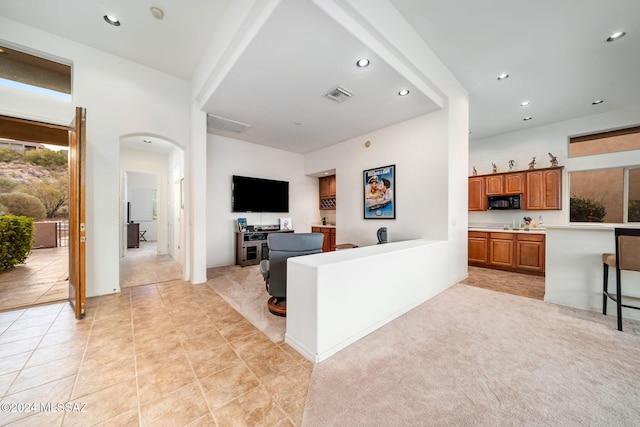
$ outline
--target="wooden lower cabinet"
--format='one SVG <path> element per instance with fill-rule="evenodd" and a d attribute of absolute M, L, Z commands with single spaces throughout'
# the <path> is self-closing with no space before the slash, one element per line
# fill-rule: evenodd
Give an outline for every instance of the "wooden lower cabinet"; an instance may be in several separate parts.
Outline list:
<path fill-rule="evenodd" d="M 323 248 L 323 252 L 334 251 L 336 243 L 336 229 L 332 227 L 312 227 L 312 232 L 317 233 L 324 233 Z"/>
<path fill-rule="evenodd" d="M 490 233 L 489 248 L 489 264 L 497 266 L 510 268 L 514 266 L 514 253 L 513 249 L 514 245 L 512 233 Z"/>
<path fill-rule="evenodd" d="M 520 270 L 526 270 L 536 272 L 545 272 L 545 236 L 537 234 L 536 235 L 516 234 L 516 267 Z"/>
<path fill-rule="evenodd" d="M 468 259 L 469 265 L 500 269 L 531 274 L 544 275 L 545 269 L 545 234 L 535 234 L 500 232 L 490 232 L 468 231 Z"/>
<path fill-rule="evenodd" d="M 487 233 L 485 232 L 469 231 L 468 236 L 468 255 L 470 265 L 472 262 L 482 264 L 488 263 Z"/>

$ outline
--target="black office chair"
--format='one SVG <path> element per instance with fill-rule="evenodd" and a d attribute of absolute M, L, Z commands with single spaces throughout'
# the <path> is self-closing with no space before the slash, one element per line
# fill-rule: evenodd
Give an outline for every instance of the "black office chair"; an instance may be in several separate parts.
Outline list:
<path fill-rule="evenodd" d="M 622 303 L 623 294 L 621 287 L 621 270 L 640 271 L 640 229 L 626 228 L 615 228 L 615 254 L 605 252 L 602 256 L 604 276 L 603 277 L 603 314 L 607 315 L 607 298 L 610 298 L 616 302 L 618 330 L 622 332 L 622 307 L 636 309 L 640 309 L 640 306 L 634 306 Z M 609 266 L 616 268 L 616 293 L 612 294 L 608 292 L 608 274 Z"/>
<path fill-rule="evenodd" d="M 269 259 L 261 261 L 260 268 L 262 274 L 265 280 L 268 293 L 273 296 L 268 301 L 268 308 L 271 313 L 280 316 L 286 316 L 287 267 L 287 258 L 312 254 L 321 253 L 323 244 L 324 233 L 270 233 L 267 238 L 269 250 Z"/>
<path fill-rule="evenodd" d="M 382 227 L 377 230 L 377 236 L 378 244 L 382 244 L 387 243 L 387 227 Z"/>

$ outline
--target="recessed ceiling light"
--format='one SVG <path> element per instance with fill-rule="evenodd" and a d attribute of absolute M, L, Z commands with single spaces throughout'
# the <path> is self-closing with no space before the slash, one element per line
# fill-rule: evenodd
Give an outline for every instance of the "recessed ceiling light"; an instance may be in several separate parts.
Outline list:
<path fill-rule="evenodd" d="M 520 106 L 523 107 L 528 106 L 530 103 L 530 101 L 524 101 L 520 103 Z"/>
<path fill-rule="evenodd" d="M 111 25 L 115 26 L 119 26 L 121 25 L 119 20 L 114 16 L 112 15 L 104 15 L 103 17 L 105 21 Z"/>
<path fill-rule="evenodd" d="M 368 59 L 364 58 L 359 60 L 358 60 L 356 64 L 359 67 L 364 68 L 362 67 L 367 67 L 370 63 L 370 61 Z"/>
<path fill-rule="evenodd" d="M 523 121 L 527 121 L 532 120 L 532 117 L 528 116 L 530 117 L 527 117 L 523 118 Z"/>
<path fill-rule="evenodd" d="M 604 102 L 604 100 L 596 100 L 592 102 L 592 105 L 596 105 L 600 104 Z"/>
<path fill-rule="evenodd" d="M 497 80 L 504 80 L 508 78 L 509 76 L 509 74 L 505 73 L 501 73 L 503 74 L 498 75 Z"/>
<path fill-rule="evenodd" d="M 162 20 L 164 16 L 164 11 L 158 7 L 154 6 L 150 6 L 150 11 L 154 18 L 155 18 L 158 20 Z"/>
<path fill-rule="evenodd" d="M 612 34 L 606 39 L 606 42 L 612 42 L 617 40 L 625 36 L 627 34 L 623 31 L 619 31 Z"/>
<path fill-rule="evenodd" d="M 401 96 L 405 96 L 409 94 L 410 92 L 409 90 L 405 89 L 402 90 L 398 92 L 399 93 L 397 94 Z"/>

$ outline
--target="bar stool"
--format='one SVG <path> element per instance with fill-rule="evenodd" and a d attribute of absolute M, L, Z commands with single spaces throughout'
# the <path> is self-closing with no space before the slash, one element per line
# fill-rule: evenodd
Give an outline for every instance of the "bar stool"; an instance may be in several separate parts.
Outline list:
<path fill-rule="evenodd" d="M 615 253 L 602 253 L 603 271 L 603 314 L 607 315 L 607 298 L 610 298 L 616 302 L 618 326 L 618 330 L 622 332 L 622 307 L 636 309 L 640 309 L 640 306 L 633 306 L 622 303 L 621 274 L 621 270 L 636 271 L 640 271 L 640 228 L 615 228 Z M 616 268 L 616 293 L 612 294 L 608 292 L 608 274 L 609 266 Z"/>

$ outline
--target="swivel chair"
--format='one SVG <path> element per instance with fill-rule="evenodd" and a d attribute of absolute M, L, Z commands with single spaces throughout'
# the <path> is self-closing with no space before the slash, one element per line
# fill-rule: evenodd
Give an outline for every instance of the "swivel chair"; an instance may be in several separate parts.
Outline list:
<path fill-rule="evenodd" d="M 603 314 L 607 315 L 607 298 L 610 298 L 616 302 L 617 314 L 617 322 L 618 330 L 622 332 L 622 307 L 636 309 L 640 309 L 640 307 L 622 303 L 621 270 L 640 271 L 640 229 L 626 228 L 615 228 L 615 253 L 605 253 L 602 255 L 603 267 Z M 616 294 L 609 293 L 608 288 L 608 274 L 609 266 L 616 268 Z"/>
<path fill-rule="evenodd" d="M 382 227 L 377 230 L 377 236 L 378 244 L 382 244 L 387 243 L 387 227 Z"/>
<path fill-rule="evenodd" d="M 287 265 L 288 258 L 318 253 L 322 252 L 323 241 L 324 237 L 324 233 L 270 233 L 267 238 L 267 242 L 269 249 L 269 259 L 261 261 L 260 265 L 260 269 L 266 283 L 266 287 L 267 291 L 271 296 L 268 301 L 268 308 L 271 313 L 280 316 L 286 316 Z"/>

